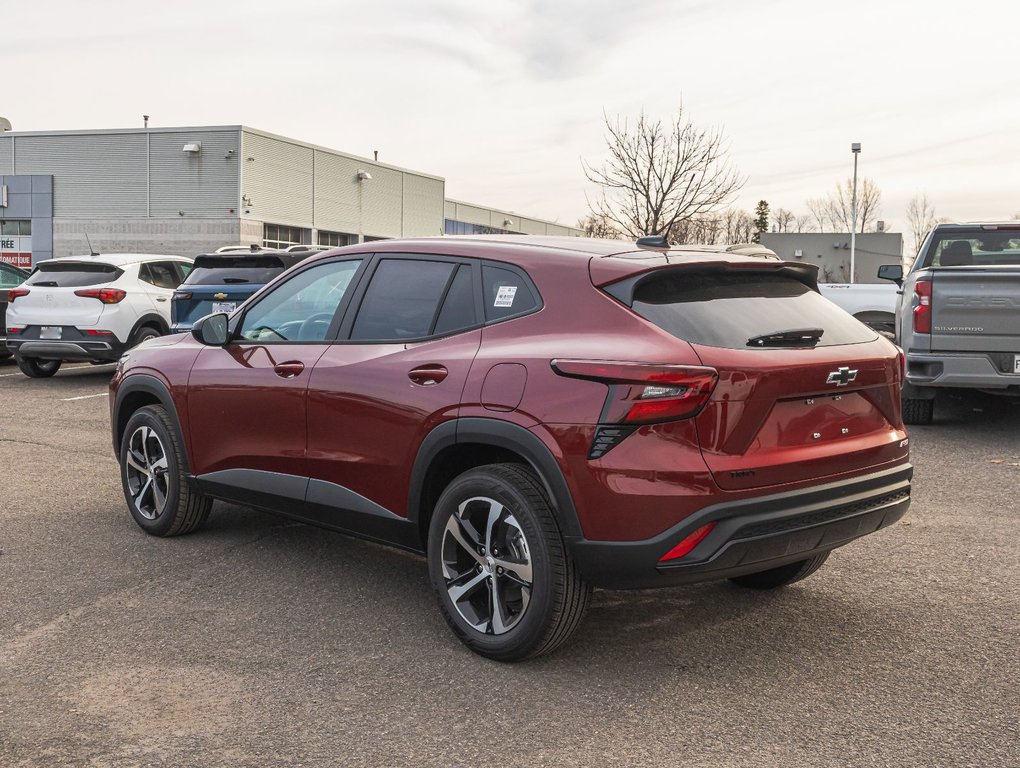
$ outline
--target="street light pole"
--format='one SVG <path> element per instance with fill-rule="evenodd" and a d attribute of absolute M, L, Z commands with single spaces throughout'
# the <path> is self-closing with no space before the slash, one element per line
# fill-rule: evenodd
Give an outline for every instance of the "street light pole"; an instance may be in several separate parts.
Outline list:
<path fill-rule="evenodd" d="M 861 150 L 861 144 L 855 141 L 851 146 L 854 159 L 853 186 L 852 193 L 852 219 L 850 249 L 850 283 L 855 283 L 855 254 L 857 203 L 857 176 L 858 156 Z"/>

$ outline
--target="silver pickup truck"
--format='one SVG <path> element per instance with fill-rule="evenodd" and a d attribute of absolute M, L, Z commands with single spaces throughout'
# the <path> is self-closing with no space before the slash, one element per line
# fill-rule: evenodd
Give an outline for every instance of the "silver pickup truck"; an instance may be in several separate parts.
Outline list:
<path fill-rule="evenodd" d="M 904 421 L 909 424 L 929 424 L 932 419 L 937 388 L 970 388 L 1001 395 L 1020 396 L 1020 221 L 994 224 L 939 224 L 929 233 L 906 277 L 899 266 L 881 267 L 878 276 L 899 282 L 901 287 L 896 319 L 896 338 L 905 352 L 906 376 L 902 395 Z"/>

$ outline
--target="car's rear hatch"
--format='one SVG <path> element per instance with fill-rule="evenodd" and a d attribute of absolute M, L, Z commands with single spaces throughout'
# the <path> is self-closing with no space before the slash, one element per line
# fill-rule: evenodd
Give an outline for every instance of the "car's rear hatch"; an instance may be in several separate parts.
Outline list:
<path fill-rule="evenodd" d="M 710 399 L 695 420 L 703 455 L 719 487 L 734 490 L 793 482 L 874 467 L 904 459 L 906 445 L 899 407 L 900 360 L 896 347 L 816 293 L 814 268 L 777 262 L 695 263 L 656 270 L 624 282 L 627 290 L 607 286 L 610 292 L 659 328 L 690 343 L 704 365 L 717 369 L 720 378 Z"/>
<path fill-rule="evenodd" d="M 931 270 L 931 351 L 954 351 L 1007 353 L 1009 365 L 1005 372 L 1013 373 L 1013 354 L 1020 354 L 1020 264 L 1013 266 L 984 267 L 978 266 L 940 267 Z"/>
<path fill-rule="evenodd" d="M 243 254 L 220 254 L 196 257 L 193 270 L 172 296 L 171 321 L 175 327 L 186 328 L 205 315 L 215 312 L 231 312 L 264 285 L 284 271 L 293 262 L 280 255 L 272 254 L 247 255 Z"/>
<path fill-rule="evenodd" d="M 115 281 L 123 274 L 123 270 L 110 264 L 88 261 L 55 260 L 42 262 L 22 287 L 30 292 L 26 295 L 18 296 L 8 312 L 19 325 L 43 325 L 92 327 L 97 324 L 106 305 L 95 297 L 78 296 L 75 292 L 87 289 L 100 289 Z"/>

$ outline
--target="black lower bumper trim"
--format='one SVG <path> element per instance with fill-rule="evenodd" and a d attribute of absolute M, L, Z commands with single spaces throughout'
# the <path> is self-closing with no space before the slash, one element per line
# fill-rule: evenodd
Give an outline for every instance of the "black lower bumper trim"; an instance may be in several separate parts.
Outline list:
<path fill-rule="evenodd" d="M 593 585 L 605 588 L 645 588 L 717 580 L 768 569 L 807 558 L 819 552 L 832 550 L 902 519 L 909 506 L 912 466 L 906 464 L 877 473 L 803 490 L 756 497 L 709 506 L 693 514 L 673 528 L 652 539 L 633 542 L 614 542 L 579 540 L 567 541 L 571 554 L 584 577 Z M 708 522 L 716 523 L 710 534 L 686 556 L 660 564 L 660 559 L 677 543 Z"/>

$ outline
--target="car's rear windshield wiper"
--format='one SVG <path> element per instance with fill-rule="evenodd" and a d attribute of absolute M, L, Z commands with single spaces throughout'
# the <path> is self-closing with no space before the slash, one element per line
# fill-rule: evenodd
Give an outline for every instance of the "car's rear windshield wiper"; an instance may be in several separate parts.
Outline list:
<path fill-rule="evenodd" d="M 58 282 L 54 280 L 49 281 L 36 281 L 33 285 L 41 287 L 59 287 Z"/>
<path fill-rule="evenodd" d="M 749 338 L 746 346 L 757 347 L 788 347 L 815 346 L 824 333 L 823 329 L 815 328 L 795 329 L 774 332 Z"/>
<path fill-rule="evenodd" d="M 247 279 L 239 277 L 227 277 L 223 279 L 223 284 L 233 284 L 248 283 L 251 281 Z"/>

